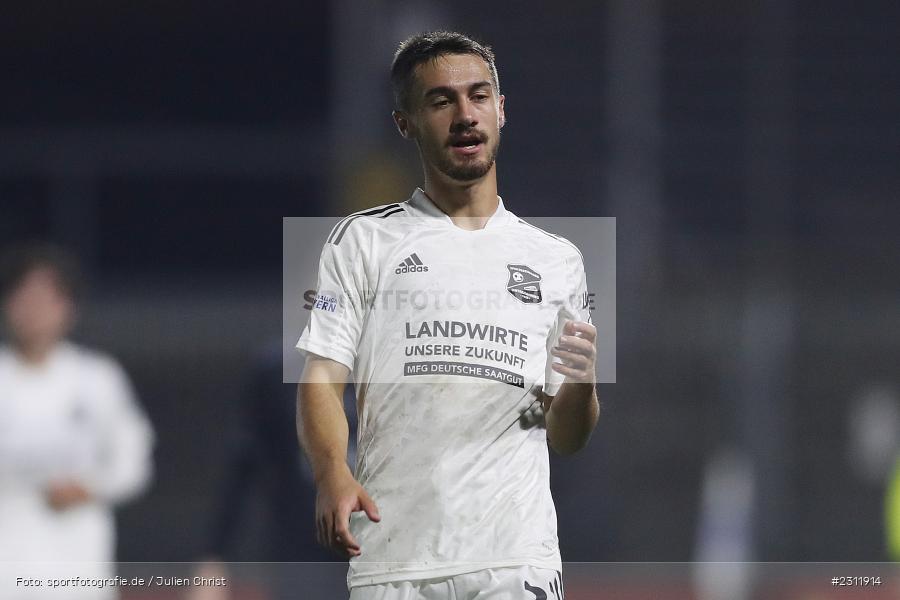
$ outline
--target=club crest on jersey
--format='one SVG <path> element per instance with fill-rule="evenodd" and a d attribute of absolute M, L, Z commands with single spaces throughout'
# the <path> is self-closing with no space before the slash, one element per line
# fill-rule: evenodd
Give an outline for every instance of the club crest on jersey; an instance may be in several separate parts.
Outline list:
<path fill-rule="evenodd" d="M 535 304 L 542 302 L 542 294 L 540 286 L 541 275 L 526 265 L 516 264 L 508 264 L 509 278 L 507 284 L 507 289 L 512 296 L 524 303 L 529 304 Z"/>

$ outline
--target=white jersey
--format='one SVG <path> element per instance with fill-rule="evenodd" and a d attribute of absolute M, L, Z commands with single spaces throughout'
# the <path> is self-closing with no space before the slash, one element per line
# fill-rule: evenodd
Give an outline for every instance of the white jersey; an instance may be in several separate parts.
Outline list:
<path fill-rule="evenodd" d="M 113 589 L 83 588 L 38 589 L 15 586 L 16 578 L 32 574 L 45 577 L 88 577 L 111 576 L 115 545 L 112 505 L 137 493 L 148 481 L 151 469 L 152 430 L 135 401 L 127 375 L 113 360 L 64 342 L 39 366 L 25 364 L 11 349 L 0 347 L 0 576 L 0 598 L 105 598 L 113 595 Z M 88 488 L 94 500 L 59 512 L 47 503 L 46 490 L 49 483 L 75 481 Z"/>
<path fill-rule="evenodd" d="M 355 476 L 380 508 L 381 522 L 372 524 L 363 513 L 353 513 L 350 529 L 361 545 L 362 555 L 351 559 L 348 586 L 447 576 L 488 568 L 526 565 L 560 571 L 555 509 L 549 488 L 549 461 L 545 428 L 534 419 L 540 389 L 554 396 L 565 377 L 552 370 L 549 349 L 556 344 L 566 320 L 589 321 L 583 259 L 574 244 L 530 225 L 505 209 L 502 201 L 483 229 L 471 231 L 457 227 L 419 188 L 408 201 L 363 211 L 341 221 L 328 237 L 320 262 L 316 300 L 297 348 L 341 362 L 352 370 L 359 403 L 358 450 Z"/>

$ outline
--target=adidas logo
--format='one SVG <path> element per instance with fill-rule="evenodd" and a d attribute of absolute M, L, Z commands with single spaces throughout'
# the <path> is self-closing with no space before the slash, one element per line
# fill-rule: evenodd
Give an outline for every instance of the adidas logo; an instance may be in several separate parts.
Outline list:
<path fill-rule="evenodd" d="M 416 253 L 413 253 L 399 264 L 395 270 L 395 274 L 400 274 L 414 272 L 427 272 L 429 269 L 423 263 Z"/>

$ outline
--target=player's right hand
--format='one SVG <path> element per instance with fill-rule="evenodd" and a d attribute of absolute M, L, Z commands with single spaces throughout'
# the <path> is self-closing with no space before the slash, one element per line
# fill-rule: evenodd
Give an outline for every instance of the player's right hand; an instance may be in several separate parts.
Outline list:
<path fill-rule="evenodd" d="M 379 523 L 380 517 L 377 506 L 365 490 L 354 478 L 348 468 L 342 468 L 322 478 L 319 483 L 317 493 L 316 510 L 317 537 L 320 544 L 337 552 L 345 558 L 349 558 L 361 555 L 361 549 L 359 544 L 349 531 L 349 520 L 352 512 L 364 511 L 370 520 Z"/>

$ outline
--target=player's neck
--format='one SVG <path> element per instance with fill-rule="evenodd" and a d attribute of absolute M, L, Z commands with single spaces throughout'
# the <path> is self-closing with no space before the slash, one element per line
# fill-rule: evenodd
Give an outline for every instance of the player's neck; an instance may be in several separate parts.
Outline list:
<path fill-rule="evenodd" d="M 39 342 L 23 344 L 24 343 L 15 343 L 13 346 L 16 354 L 21 362 L 31 367 L 39 367 L 45 363 L 53 352 L 57 345 L 57 341 L 45 343 Z"/>
<path fill-rule="evenodd" d="M 496 170 L 495 164 L 486 175 L 478 180 L 462 184 L 454 181 L 449 181 L 440 176 L 426 176 L 424 191 L 436 206 L 449 216 L 453 223 L 459 227 L 470 230 L 482 229 L 490 218 L 496 212 L 499 202 L 497 193 Z"/>

